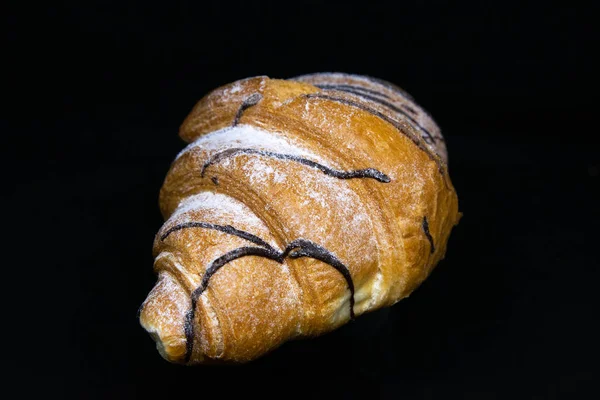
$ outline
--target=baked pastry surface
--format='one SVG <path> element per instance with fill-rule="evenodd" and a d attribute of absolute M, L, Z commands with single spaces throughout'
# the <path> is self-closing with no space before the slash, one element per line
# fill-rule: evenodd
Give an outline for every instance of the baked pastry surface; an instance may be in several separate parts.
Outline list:
<path fill-rule="evenodd" d="M 153 250 L 158 281 L 140 308 L 140 323 L 152 335 L 162 356 L 172 362 L 193 364 L 218 360 L 244 362 L 258 357 L 290 339 L 317 335 L 333 330 L 360 314 L 390 305 L 411 294 L 444 256 L 450 231 L 460 218 L 457 195 L 448 176 L 446 147 L 437 124 L 410 96 L 394 85 L 373 78 L 335 73 L 305 75 L 288 80 L 253 77 L 220 87 L 200 100 L 180 127 L 180 136 L 190 144 L 174 160 L 160 192 L 160 209 L 166 221 L 155 237 Z"/>

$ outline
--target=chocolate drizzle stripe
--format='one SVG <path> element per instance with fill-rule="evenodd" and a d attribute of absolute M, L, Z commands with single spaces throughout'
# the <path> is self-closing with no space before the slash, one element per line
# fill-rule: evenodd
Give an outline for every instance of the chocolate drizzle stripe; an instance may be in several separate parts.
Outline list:
<path fill-rule="evenodd" d="M 355 302 L 354 295 L 355 290 L 351 274 L 348 268 L 330 252 L 323 247 L 316 244 L 308 240 L 302 239 L 298 239 L 295 241 L 291 242 L 286 249 L 286 251 L 298 247 L 300 248 L 294 251 L 289 254 L 289 257 L 295 259 L 295 258 L 308 257 L 313 258 L 330 265 L 343 275 L 351 293 L 350 302 L 350 311 L 351 319 L 354 319 L 354 306 Z"/>
<path fill-rule="evenodd" d="M 185 362 L 188 363 L 191 357 L 193 349 L 194 329 L 194 325 L 195 311 L 197 304 L 197 298 L 194 297 L 192 292 L 191 301 L 191 309 L 186 313 L 184 327 L 184 332 L 186 339 L 186 347 Z"/>
<path fill-rule="evenodd" d="M 331 85 L 327 85 L 331 87 L 325 89 L 331 89 L 343 91 L 356 95 L 365 99 L 373 101 L 382 105 L 402 115 L 408 119 L 414 126 L 420 130 L 425 134 L 424 139 L 428 144 L 433 144 L 437 141 L 443 141 L 443 137 L 436 137 L 431 134 L 428 130 L 421 125 L 411 116 L 406 112 L 400 108 L 389 102 L 378 97 L 365 93 L 359 92 L 352 90 L 357 87 L 346 85 L 343 86 L 349 86 L 349 88 L 343 88 L 339 86 Z M 416 113 L 416 111 L 410 107 L 407 108 L 414 113 Z"/>
<path fill-rule="evenodd" d="M 309 240 L 303 239 L 296 239 L 289 244 L 282 253 L 272 248 L 252 247 L 243 247 L 237 248 L 219 257 L 212 262 L 206 270 L 203 276 L 199 287 L 194 290 L 191 294 L 191 308 L 186 314 L 184 326 L 184 330 L 186 338 L 186 348 L 185 363 L 189 362 L 193 349 L 195 312 L 199 298 L 207 289 L 211 278 L 217 271 L 228 263 L 237 259 L 247 256 L 258 256 L 273 260 L 282 264 L 287 257 L 293 258 L 310 257 L 328 264 L 341 273 L 345 280 L 350 291 L 350 315 L 351 319 L 355 319 L 354 308 L 355 300 L 354 298 L 355 290 L 351 274 L 349 270 L 333 253 Z"/>
<path fill-rule="evenodd" d="M 362 81 L 366 81 L 372 84 L 383 87 L 409 100 L 415 102 L 411 95 L 398 86 L 392 83 L 379 78 L 376 78 L 371 76 L 350 74 L 346 73 L 341 73 L 337 72 L 335 73 L 319 73 L 303 75 L 292 78 L 289 79 L 294 80 L 299 80 L 302 82 L 307 82 L 313 84 L 314 86 L 318 86 L 311 82 L 313 78 L 326 77 L 330 76 L 334 78 L 337 77 L 342 77 L 349 78 L 353 80 L 357 79 Z"/>
<path fill-rule="evenodd" d="M 386 94 L 378 91 L 358 86 L 346 84 L 315 84 L 314 86 L 322 89 L 331 90 L 336 90 L 345 91 L 353 93 L 362 92 L 374 95 L 383 97 L 389 100 L 392 100 L 392 98 Z"/>
<path fill-rule="evenodd" d="M 435 248 L 432 236 L 431 235 L 429 229 L 429 224 L 426 216 L 423 217 L 422 226 L 423 230 L 425 234 L 425 235 L 430 243 L 430 252 L 432 255 L 435 251 Z"/>
<path fill-rule="evenodd" d="M 250 107 L 251 107 L 257 104 L 263 97 L 260 93 L 254 93 L 244 100 L 238 110 L 236 114 L 232 123 L 232 126 L 235 127 L 239 122 L 244 111 Z"/>
<path fill-rule="evenodd" d="M 434 136 L 424 127 L 418 123 L 415 119 L 406 112 L 400 108 L 388 102 L 371 95 L 357 93 L 357 95 L 366 99 L 374 101 L 404 116 L 416 127 L 420 130 L 425 134 L 424 140 L 429 144 L 433 144 L 437 141 L 443 141 L 443 138 Z M 414 111 L 411 107 L 410 110 Z"/>
<path fill-rule="evenodd" d="M 384 183 L 388 183 L 392 180 L 385 174 L 376 169 L 371 168 L 356 170 L 344 171 L 336 170 L 313 161 L 298 156 L 248 148 L 231 148 L 214 154 L 204 164 L 201 171 L 201 177 L 204 177 L 205 172 L 208 167 L 224 159 L 240 154 L 253 154 L 283 160 L 293 161 L 319 170 L 323 172 L 327 175 L 342 179 L 365 178 L 371 178 Z"/>
<path fill-rule="evenodd" d="M 412 113 L 416 115 L 418 115 L 418 111 L 411 107 L 406 104 L 401 104 L 401 108 L 402 107 Z M 443 139 L 442 140 L 444 139 L 440 137 L 439 139 Z"/>
<path fill-rule="evenodd" d="M 261 238 L 252 234 L 235 228 L 229 225 L 220 225 L 203 222 L 188 222 L 179 224 L 171 228 L 161 236 L 161 240 L 163 241 L 173 232 L 189 228 L 197 228 L 212 229 L 242 238 L 270 250 L 275 251 L 275 249 Z"/>
<path fill-rule="evenodd" d="M 414 102 L 414 98 L 407 92 L 403 89 L 396 85 L 392 83 L 379 78 L 372 77 L 368 76 L 369 77 L 365 77 L 369 81 L 378 85 L 380 85 L 389 89 L 410 101 Z"/>
<path fill-rule="evenodd" d="M 319 93 L 310 93 L 308 94 L 302 95 L 307 98 L 314 98 L 328 100 L 355 107 L 367 112 L 391 124 L 400 132 L 407 137 L 420 149 L 426 153 L 430 159 L 437 164 L 439 172 L 444 176 L 444 166 L 438 155 L 434 153 L 426 146 L 424 146 L 420 139 L 402 129 L 401 125 L 393 119 L 376 110 L 357 102 L 343 98 L 340 98 Z"/>

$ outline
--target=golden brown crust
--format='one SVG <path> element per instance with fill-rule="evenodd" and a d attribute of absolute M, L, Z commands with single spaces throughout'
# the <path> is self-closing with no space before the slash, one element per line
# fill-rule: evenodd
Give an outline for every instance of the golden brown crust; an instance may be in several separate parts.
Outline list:
<path fill-rule="evenodd" d="M 185 310 L 190 308 L 190 294 L 200 286 L 212 263 L 224 254 L 245 247 L 261 248 L 272 257 L 246 256 L 235 259 L 210 276 L 210 283 L 198 298 L 193 321 L 194 328 L 190 363 L 204 362 L 207 358 L 240 361 L 252 360 L 293 337 L 316 335 L 336 328 L 351 318 L 349 285 L 343 274 L 329 262 L 310 257 L 277 259 L 291 242 L 301 238 L 322 247 L 349 271 L 354 289 L 354 315 L 392 304 L 409 294 L 422 282 L 445 253 L 448 236 L 459 218 L 458 201 L 447 172 L 445 147 L 440 139 L 429 141 L 426 132 L 437 139 L 442 137 L 432 119 L 404 94 L 380 82 L 339 73 L 300 77 L 297 81 L 254 77 L 218 88 L 200 101 L 181 126 L 180 137 L 191 143 L 172 164 L 160 194 L 161 211 L 168 220 L 158 233 L 154 247 L 157 272 L 168 274 L 157 285 L 141 309 L 141 321 L 163 347 L 161 354 L 171 361 L 185 362 L 186 344 Z M 169 307 L 183 315 L 169 324 L 161 320 L 161 311 Z M 351 171 L 370 170 L 368 176 L 348 178 Z M 200 223 L 205 225 L 169 231 L 184 224 Z M 169 289 L 178 296 L 163 293 Z M 240 230 L 256 237 L 243 236 Z"/>

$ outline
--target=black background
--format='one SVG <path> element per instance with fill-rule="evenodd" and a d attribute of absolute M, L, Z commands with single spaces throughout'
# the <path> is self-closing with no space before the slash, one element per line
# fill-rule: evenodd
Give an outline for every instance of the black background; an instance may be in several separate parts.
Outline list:
<path fill-rule="evenodd" d="M 2 117 L 3 145 L 4 294 L 10 294 L 3 311 L 10 327 L 6 349 L 17 354 L 9 364 L 21 391 L 79 397 L 134 398 L 203 398 L 230 394 L 351 398 L 577 398 L 598 395 L 594 382 L 598 375 L 597 291 L 600 265 L 596 256 L 600 167 L 594 102 L 592 50 L 598 39 L 590 9 L 548 6 L 546 2 L 410 2 L 359 4 L 216 2 L 145 4 L 88 1 L 43 8 L 27 3 L 3 13 L 5 98 L 10 104 Z M 136 311 L 153 284 L 151 244 L 162 221 L 158 208 L 158 192 L 171 161 L 184 144 L 177 136 L 178 126 L 198 99 L 217 86 L 256 74 L 284 78 L 317 71 L 340 71 L 370 75 L 394 82 L 412 94 L 439 122 L 449 146 L 451 176 L 458 193 L 464 218 L 452 234 L 446 258 L 413 296 L 388 309 L 377 311 L 320 338 L 290 343 L 251 364 L 233 367 L 181 367 L 162 360 L 136 319 Z"/>

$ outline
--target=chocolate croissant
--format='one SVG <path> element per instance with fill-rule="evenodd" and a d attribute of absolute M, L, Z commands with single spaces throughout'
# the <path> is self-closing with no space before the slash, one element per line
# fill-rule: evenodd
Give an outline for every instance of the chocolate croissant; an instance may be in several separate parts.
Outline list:
<path fill-rule="evenodd" d="M 198 102 L 180 128 L 180 135 L 189 145 L 176 157 L 160 191 L 160 209 L 166 221 L 156 236 L 153 248 L 158 281 L 140 308 L 139 321 L 155 340 L 160 354 L 169 361 L 188 364 L 221 361 L 246 362 L 265 354 L 290 339 L 319 335 L 337 328 L 360 314 L 390 305 L 409 295 L 429 274 L 444 255 L 450 231 L 460 218 L 457 196 L 448 174 L 446 147 L 436 123 L 406 92 L 387 82 L 368 77 L 336 73 L 323 73 L 282 80 L 262 76 L 241 80 L 214 90 Z"/>

